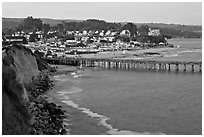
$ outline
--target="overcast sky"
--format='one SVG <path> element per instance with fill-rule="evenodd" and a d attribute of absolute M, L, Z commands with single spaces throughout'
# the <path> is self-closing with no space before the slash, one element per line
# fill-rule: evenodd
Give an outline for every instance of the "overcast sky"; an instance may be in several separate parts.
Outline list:
<path fill-rule="evenodd" d="M 169 23 L 197 25 L 202 25 L 202 3 L 200 2 L 195 3 L 189 2 L 180 2 L 182 3 L 174 2 L 163 2 L 165 3 L 157 2 L 152 3 L 148 2 L 141 3 L 143 2 L 95 2 L 97 3 L 91 2 L 75 2 L 77 3 L 69 2 L 35 2 L 37 3 L 31 2 L 16 2 L 18 3 L 12 2 L 2 2 L 2 13 L 3 17 L 19 17 L 24 18 L 28 16 L 32 16 L 35 18 L 43 18 L 66 19 L 75 19 L 84 20 L 92 18 L 97 19 L 101 19 L 106 21 L 115 22 L 123 22 L 146 23 Z"/>

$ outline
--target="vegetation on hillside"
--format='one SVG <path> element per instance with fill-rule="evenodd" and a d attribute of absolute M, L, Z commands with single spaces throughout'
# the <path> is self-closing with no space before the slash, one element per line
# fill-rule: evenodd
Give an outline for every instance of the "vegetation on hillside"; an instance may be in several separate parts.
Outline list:
<path fill-rule="evenodd" d="M 188 25 L 171 24 L 155 23 L 148 23 L 144 24 L 140 23 L 141 24 L 125 23 L 115 23 L 106 22 L 102 20 L 90 19 L 84 21 L 72 20 L 63 20 L 43 19 L 35 19 L 31 17 L 28 17 L 24 19 L 20 19 L 12 18 L 13 19 L 6 18 L 2 18 L 2 24 L 3 34 L 11 34 L 16 30 L 34 30 L 32 31 L 41 30 L 47 32 L 51 29 L 52 30 L 59 30 L 62 32 L 68 30 L 105 30 L 103 31 L 112 30 L 120 30 L 124 28 L 128 28 L 127 24 L 128 26 L 129 24 L 129 29 L 131 30 L 131 34 L 132 36 L 134 31 L 140 31 L 140 28 L 145 29 L 145 26 L 147 30 L 147 27 L 152 29 L 156 28 L 160 30 L 161 34 L 170 38 L 172 37 L 174 38 L 178 37 L 183 38 L 201 38 L 202 36 L 202 26 Z M 131 24 L 137 27 L 130 27 Z"/>
<path fill-rule="evenodd" d="M 64 128 L 63 122 L 63 118 L 65 118 L 64 112 L 61 107 L 52 102 L 48 101 L 44 95 L 47 91 L 53 87 L 52 81 L 49 77 L 46 68 L 49 69 L 50 67 L 42 61 L 40 61 L 40 56 L 36 62 L 37 53 L 32 53 L 30 49 L 20 45 L 15 45 L 4 48 L 2 55 L 2 135 L 19 135 L 23 134 L 28 135 L 28 134 L 37 135 L 45 134 L 48 135 L 63 134 L 67 134 L 67 132 Z"/>

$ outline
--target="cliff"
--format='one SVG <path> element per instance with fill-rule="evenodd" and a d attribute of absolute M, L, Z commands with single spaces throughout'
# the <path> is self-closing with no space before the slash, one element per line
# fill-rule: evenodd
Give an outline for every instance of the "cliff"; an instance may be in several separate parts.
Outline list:
<path fill-rule="evenodd" d="M 47 134 L 51 135 L 56 134 L 67 134 L 67 131 L 64 129 L 63 120 L 65 118 L 64 111 L 60 108 L 62 107 L 48 101 L 44 95 L 49 89 L 53 87 L 53 84 L 48 75 L 48 72 L 52 72 L 56 70 L 52 68 L 36 54 L 32 53 L 32 51 L 24 46 L 17 45 L 13 45 L 3 49 L 2 56 L 2 135 L 19 135 L 26 134 L 24 135 L 32 134 L 36 135 L 43 134 Z"/>
<path fill-rule="evenodd" d="M 28 110 L 29 104 L 28 94 L 24 86 L 26 84 L 27 84 L 32 81 L 32 78 L 37 76 L 39 74 L 38 65 L 35 57 L 33 53 L 28 49 L 22 46 L 18 45 L 14 45 L 3 50 L 2 57 L 3 64 L 2 65 L 2 133 L 5 134 L 27 134 L 31 131 L 30 130 L 29 126 L 31 117 Z"/>
<path fill-rule="evenodd" d="M 34 78 L 35 78 L 39 75 L 40 71 L 41 70 L 45 69 L 47 64 L 42 64 L 39 60 L 32 52 L 32 51 L 22 46 L 18 45 L 13 45 L 3 50 L 2 55 L 2 133 L 5 134 L 29 134 L 31 129 L 31 116 L 29 108 L 30 102 L 28 96 L 29 93 L 26 90 L 25 86 L 32 82 Z"/>
<path fill-rule="evenodd" d="M 3 63 L 2 66 L 2 133 L 5 134 L 28 134 L 30 131 L 29 125 L 31 116 L 29 115 L 29 111 L 28 109 L 29 105 L 29 101 L 27 92 L 24 86 L 26 84 L 27 84 L 32 81 L 32 78 L 37 76 L 39 74 L 38 65 L 35 57 L 33 53 L 28 49 L 23 47 L 24 46 L 14 45 L 16 46 L 9 47 L 4 50 L 3 49 L 2 58 Z"/>

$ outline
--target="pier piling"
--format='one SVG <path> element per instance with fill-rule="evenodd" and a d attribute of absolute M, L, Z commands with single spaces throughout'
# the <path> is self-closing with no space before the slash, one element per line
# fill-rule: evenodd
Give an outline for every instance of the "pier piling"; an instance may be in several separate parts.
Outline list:
<path fill-rule="evenodd" d="M 142 69 L 149 70 L 155 70 L 164 71 L 166 70 L 171 71 L 171 65 L 175 65 L 175 71 L 178 72 L 179 70 L 183 70 L 185 72 L 187 71 L 187 67 L 188 69 L 191 65 L 191 70 L 192 72 L 199 71 L 197 72 L 202 72 L 202 62 L 200 61 L 193 61 L 195 62 L 189 61 L 162 61 L 142 60 L 138 60 L 114 59 L 110 59 L 106 58 L 102 59 L 92 58 L 74 58 L 68 57 L 66 58 L 44 58 L 48 63 L 53 64 L 73 65 L 76 66 L 81 65 L 79 66 L 90 67 L 97 66 L 99 67 L 111 69 L 113 68 L 129 70 L 138 70 Z"/>

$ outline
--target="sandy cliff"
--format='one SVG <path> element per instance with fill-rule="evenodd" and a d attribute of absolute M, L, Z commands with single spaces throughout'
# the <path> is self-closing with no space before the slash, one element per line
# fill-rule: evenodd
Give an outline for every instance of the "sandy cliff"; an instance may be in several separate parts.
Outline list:
<path fill-rule="evenodd" d="M 16 45 L 16 46 L 9 47 L 4 50 L 3 49 L 2 58 L 2 112 L 2 133 L 5 134 L 28 134 L 30 131 L 29 125 L 30 121 L 30 116 L 28 111 L 28 107 L 29 101 L 26 89 L 25 90 L 24 84 L 26 84 L 32 81 L 32 78 L 38 75 L 40 71 L 39 71 L 37 62 L 35 57 L 33 53 L 28 49 L 22 46 L 20 46 Z"/>

